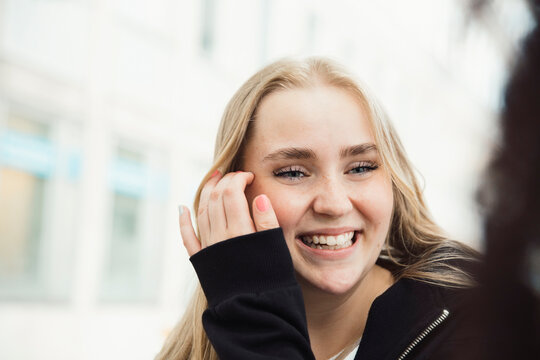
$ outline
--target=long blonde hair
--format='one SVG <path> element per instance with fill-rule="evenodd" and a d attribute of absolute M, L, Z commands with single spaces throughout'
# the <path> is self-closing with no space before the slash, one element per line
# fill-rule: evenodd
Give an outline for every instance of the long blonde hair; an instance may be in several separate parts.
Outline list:
<path fill-rule="evenodd" d="M 412 278 L 449 287 L 464 287 L 472 284 L 469 276 L 448 260 L 475 259 L 475 251 L 462 244 L 447 239 L 432 219 L 427 208 L 414 170 L 393 127 L 382 108 L 366 88 L 334 62 L 324 58 L 309 58 L 304 60 L 286 59 L 270 64 L 251 77 L 235 94 L 226 107 L 219 129 L 215 145 L 214 164 L 199 186 L 194 203 L 194 209 L 197 214 L 202 187 L 217 168 L 223 173 L 240 170 L 244 148 L 249 138 L 257 108 L 263 98 L 272 92 L 289 89 L 325 85 L 343 89 L 356 96 L 367 111 L 383 166 L 389 171 L 392 180 L 394 197 L 394 208 L 392 222 L 387 236 L 385 248 L 381 253 L 379 262 L 393 272 L 395 278 Z M 202 324 L 202 313 L 207 309 L 207 301 L 199 284 L 182 319 L 169 336 L 156 359 L 161 360 L 195 359 L 214 360 L 219 359 L 205 334 Z"/>

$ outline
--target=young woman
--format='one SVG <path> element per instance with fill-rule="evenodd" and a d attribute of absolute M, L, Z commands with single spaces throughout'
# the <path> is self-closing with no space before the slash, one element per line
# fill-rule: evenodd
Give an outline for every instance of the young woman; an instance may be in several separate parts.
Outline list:
<path fill-rule="evenodd" d="M 428 213 L 412 167 L 396 133 L 379 104 L 361 85 L 336 64 L 326 59 L 312 58 L 304 61 L 286 60 L 269 65 L 249 79 L 232 98 L 223 116 L 216 143 L 214 164 L 199 188 L 194 207 L 197 213 L 198 236 L 192 226 L 189 212 L 183 206 L 180 217 L 181 235 L 202 286 L 197 291 L 181 322 L 170 335 L 157 359 L 381 359 L 446 358 L 454 347 L 472 340 L 469 334 L 451 332 L 460 321 L 459 294 L 473 282 L 462 266 L 475 259 L 475 252 L 462 244 L 446 239 Z"/>

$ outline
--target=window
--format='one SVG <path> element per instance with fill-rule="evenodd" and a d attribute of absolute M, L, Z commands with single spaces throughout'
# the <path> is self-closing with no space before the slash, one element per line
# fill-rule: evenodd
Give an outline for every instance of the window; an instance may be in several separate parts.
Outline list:
<path fill-rule="evenodd" d="M 7 116 L 0 118 L 0 300 L 51 301 L 66 301 L 69 296 L 73 271 L 73 253 L 75 241 L 75 220 L 81 159 L 79 154 L 80 134 L 77 128 L 66 124 L 59 126 L 41 113 L 30 110 L 23 106 L 8 106 Z"/>
<path fill-rule="evenodd" d="M 42 282 L 40 278 L 40 268 L 42 264 L 40 254 L 43 246 L 44 204 L 45 193 L 49 183 L 49 176 L 52 170 L 52 146 L 48 139 L 49 128 L 44 124 L 11 114 L 8 118 L 4 131 L 0 132 L 0 298 L 32 297 L 41 292 Z"/>
<path fill-rule="evenodd" d="M 0 171 L 0 276 L 3 282 L 11 282 L 13 287 L 15 282 L 37 282 L 39 259 L 38 254 L 41 243 L 41 236 L 43 205 L 44 188 L 46 184 L 46 180 L 33 174 L 15 168 L 1 167 Z"/>
<path fill-rule="evenodd" d="M 202 4 L 201 39 L 201 46 L 203 53 L 207 55 L 211 55 L 213 51 L 214 47 L 215 35 L 215 9 L 216 7 L 215 0 L 203 0 Z"/>
<path fill-rule="evenodd" d="M 110 169 L 111 202 L 110 209 L 110 237 L 105 256 L 104 275 L 101 292 L 101 300 L 109 302 L 155 301 L 157 294 L 160 270 L 161 228 L 163 202 L 155 196 L 157 173 L 152 167 L 147 154 L 119 145 Z"/>

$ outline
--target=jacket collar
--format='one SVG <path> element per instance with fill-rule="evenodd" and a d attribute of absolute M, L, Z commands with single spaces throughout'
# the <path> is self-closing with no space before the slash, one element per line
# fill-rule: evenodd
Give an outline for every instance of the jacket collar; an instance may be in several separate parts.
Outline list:
<path fill-rule="evenodd" d="M 409 279 L 401 279 L 374 300 L 368 314 L 366 325 L 358 351 L 355 358 L 375 360 L 381 359 L 397 359 L 400 355 L 414 339 L 436 319 L 440 316 L 442 312 L 446 308 L 440 287 Z"/>

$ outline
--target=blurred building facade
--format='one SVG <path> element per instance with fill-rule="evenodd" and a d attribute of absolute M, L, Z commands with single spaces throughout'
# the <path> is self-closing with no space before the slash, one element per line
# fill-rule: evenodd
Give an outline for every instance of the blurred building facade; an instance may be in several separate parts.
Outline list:
<path fill-rule="evenodd" d="M 476 181 L 496 137 L 493 115 L 497 112 L 510 47 L 526 29 L 523 5 L 518 1 L 500 2 L 494 14 L 506 14 L 494 28 L 503 30 L 503 36 L 494 38 L 492 28 L 480 23 L 468 31 L 461 1 L 335 1 L 330 8 L 325 1 L 247 0 L 152 0 L 0 0 L 0 359 L 149 359 L 158 351 L 168 330 L 177 322 L 196 282 L 178 233 L 176 207 L 180 203 L 191 205 L 198 183 L 211 163 L 214 137 L 223 108 L 235 89 L 263 64 L 283 56 L 324 55 L 337 59 L 362 77 L 385 104 L 415 164 L 426 180 L 426 195 L 436 218 L 453 237 L 479 246 L 480 232 L 473 197 Z"/>

